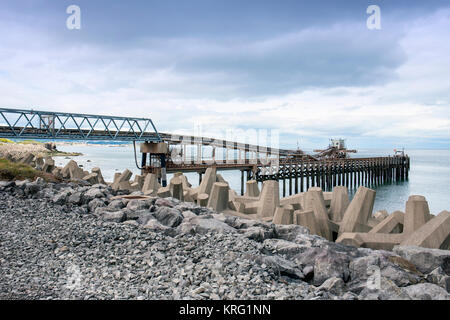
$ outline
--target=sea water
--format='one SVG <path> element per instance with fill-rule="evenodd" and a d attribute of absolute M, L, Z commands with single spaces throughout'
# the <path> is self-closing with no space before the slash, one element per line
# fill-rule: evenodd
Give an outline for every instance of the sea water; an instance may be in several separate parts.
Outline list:
<path fill-rule="evenodd" d="M 410 156 L 411 166 L 408 181 L 380 185 L 370 187 L 376 190 L 376 198 L 374 206 L 374 212 L 385 209 L 390 213 L 396 210 L 405 211 L 405 203 L 410 195 L 422 195 L 427 198 L 431 214 L 437 214 L 444 210 L 450 210 L 450 150 L 421 150 L 411 149 L 404 152 Z M 56 166 L 63 166 L 72 158 L 85 169 L 89 171 L 94 167 L 100 167 L 106 181 L 112 181 L 115 173 L 128 168 L 135 174 L 140 174 L 140 170 L 136 167 L 133 145 L 125 145 L 111 146 L 89 144 L 85 145 L 59 145 L 57 150 L 69 152 L 81 152 L 83 156 L 55 157 Z M 241 186 L 241 174 L 239 170 L 221 171 L 219 172 L 228 183 L 239 195 Z M 359 149 L 357 154 L 352 154 L 352 157 L 364 157 L 387 156 L 394 154 L 392 149 Z M 185 173 L 189 181 L 194 187 L 198 185 L 199 178 L 197 173 Z M 140 164 L 140 154 L 137 145 L 137 163 Z M 167 174 L 168 182 L 173 174 Z M 280 182 L 280 196 L 282 193 L 282 186 Z M 356 190 L 350 190 L 351 197 Z"/>

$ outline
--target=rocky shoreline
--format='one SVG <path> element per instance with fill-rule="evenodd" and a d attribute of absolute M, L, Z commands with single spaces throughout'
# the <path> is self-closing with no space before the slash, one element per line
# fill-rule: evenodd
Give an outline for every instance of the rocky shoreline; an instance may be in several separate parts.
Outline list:
<path fill-rule="evenodd" d="M 308 229 L 299 225 L 282 225 L 219 213 L 191 202 L 182 202 L 174 198 L 144 197 L 141 191 L 116 190 L 108 185 L 70 182 L 52 183 L 39 178 L 35 181 L 0 182 L 0 251 L 0 299 L 309 299 L 365 300 L 370 299 L 450 299 L 450 251 L 409 246 L 397 246 L 391 251 L 359 248 L 329 241 L 322 237 L 310 234 Z"/>

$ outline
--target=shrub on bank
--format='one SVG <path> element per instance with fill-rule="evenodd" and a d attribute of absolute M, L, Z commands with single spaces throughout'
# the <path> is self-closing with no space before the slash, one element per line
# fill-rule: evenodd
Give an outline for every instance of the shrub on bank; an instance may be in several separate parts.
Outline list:
<path fill-rule="evenodd" d="M 28 179 L 32 181 L 39 177 L 43 178 L 47 181 L 60 181 L 53 176 L 53 175 L 39 171 L 28 165 L 13 162 L 3 158 L 0 158 L 0 180 L 23 180 Z"/>

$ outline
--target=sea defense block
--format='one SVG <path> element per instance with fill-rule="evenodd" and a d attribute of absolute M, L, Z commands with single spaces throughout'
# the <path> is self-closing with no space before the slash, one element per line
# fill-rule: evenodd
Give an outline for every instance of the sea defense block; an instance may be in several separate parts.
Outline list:
<path fill-rule="evenodd" d="M 422 226 L 427 223 L 430 213 L 429 209 L 428 204 L 424 196 L 418 195 L 411 195 L 406 203 L 404 223 L 404 230 L 405 234 L 411 234 Z"/>
<path fill-rule="evenodd" d="M 206 207 L 208 205 L 209 195 L 205 193 L 204 193 L 197 195 L 197 204 L 203 207 Z"/>
<path fill-rule="evenodd" d="M 34 159 L 35 164 L 35 168 L 38 170 L 43 170 L 44 164 L 45 164 L 44 162 L 44 158 L 40 156 L 36 156 Z"/>
<path fill-rule="evenodd" d="M 285 207 L 277 207 L 275 211 L 274 217 L 272 223 L 277 224 L 282 224 L 284 225 L 293 224 L 293 215 L 294 211 L 292 207 L 293 206 L 287 206 Z M 238 211 L 240 210 L 236 210 L 234 211 Z"/>
<path fill-rule="evenodd" d="M 394 246 L 398 245 L 403 240 L 404 236 L 403 234 L 394 234 L 372 233 L 342 233 L 335 242 L 339 243 L 358 247 L 370 248 L 376 250 L 392 250 Z"/>
<path fill-rule="evenodd" d="M 381 222 L 382 221 L 388 217 L 389 215 L 389 213 L 385 210 L 381 210 L 379 211 L 378 211 L 373 215 L 374 219 L 375 219 Z"/>
<path fill-rule="evenodd" d="M 158 197 L 163 198 L 171 197 L 172 195 L 170 191 L 169 187 L 162 187 L 158 189 L 157 194 Z"/>
<path fill-rule="evenodd" d="M 112 185 L 113 190 L 118 190 L 131 189 L 131 184 L 129 181 L 132 175 L 132 173 L 130 170 L 126 169 L 125 169 L 122 174 L 119 175 L 121 176 L 115 176 L 115 180 Z"/>
<path fill-rule="evenodd" d="M 258 216 L 263 218 L 266 217 L 273 217 L 276 207 L 280 206 L 279 190 L 279 186 L 278 181 L 272 180 L 267 180 L 263 182 L 263 186 L 258 203 L 258 207 L 257 212 Z"/>
<path fill-rule="evenodd" d="M 98 180 L 100 184 L 105 184 L 106 186 L 106 183 L 102 175 L 101 170 L 100 168 L 96 167 L 91 170 L 92 173 L 96 173 L 98 178 Z"/>
<path fill-rule="evenodd" d="M 332 232 L 329 225 L 329 219 L 326 207 L 322 189 L 317 187 L 314 187 L 309 189 L 306 195 L 306 207 L 310 209 L 314 212 L 315 219 L 318 230 L 318 235 L 323 237 L 330 241 L 334 240 L 333 239 Z"/>
<path fill-rule="evenodd" d="M 145 176 L 142 190 L 142 192 L 146 195 L 154 195 L 159 190 L 160 186 L 157 180 L 157 176 L 155 174 L 149 173 Z"/>
<path fill-rule="evenodd" d="M 83 180 L 88 182 L 92 185 L 100 183 L 99 182 L 98 175 L 96 173 L 92 173 L 88 175 L 84 177 L 83 176 Z"/>
<path fill-rule="evenodd" d="M 298 210 L 294 211 L 294 224 L 300 225 L 308 228 L 309 229 L 311 234 L 319 235 L 319 230 L 316 221 L 314 213 L 312 210 L 308 211 L 303 211 Z"/>
<path fill-rule="evenodd" d="M 386 234 L 393 233 L 402 233 L 404 228 L 404 219 L 405 215 L 403 212 L 399 211 L 395 211 L 385 219 L 372 228 L 369 232 L 370 233 L 382 233 Z"/>
<path fill-rule="evenodd" d="M 134 182 L 135 184 L 136 182 L 138 186 L 138 190 L 141 190 L 143 186 L 144 180 L 144 176 L 140 175 L 135 175 Z"/>
<path fill-rule="evenodd" d="M 173 198 L 175 198 L 181 201 L 184 201 L 184 197 L 182 179 L 181 181 L 180 177 L 175 177 L 171 179 L 170 182 L 169 188 Z"/>
<path fill-rule="evenodd" d="M 44 163 L 42 170 L 42 171 L 47 173 L 51 173 L 52 171 L 55 167 L 55 161 L 50 157 L 46 157 Z M 79 168 L 78 165 L 77 168 Z M 81 168 L 80 170 L 82 171 Z"/>
<path fill-rule="evenodd" d="M 330 206 L 330 210 L 331 220 L 338 222 L 342 221 L 345 212 L 350 202 L 349 199 L 348 191 L 347 187 L 342 186 L 338 186 L 333 189 L 332 193 L 332 197 Z"/>
<path fill-rule="evenodd" d="M 260 193 L 260 191 L 258 187 L 258 182 L 255 180 L 250 180 L 246 182 L 246 190 L 244 195 L 250 197 L 259 197 Z"/>
<path fill-rule="evenodd" d="M 280 205 L 283 206 L 287 205 L 291 205 L 293 206 L 295 210 L 303 210 L 304 201 L 305 195 L 307 193 L 298 193 L 300 194 L 296 194 L 280 199 Z"/>
<path fill-rule="evenodd" d="M 373 207 L 376 193 L 374 190 L 362 186 L 358 188 L 358 189 L 353 199 L 346 210 L 343 218 L 340 224 L 339 234 L 346 232 L 366 232 L 370 230 L 370 227 L 367 226 L 368 221 L 372 214 Z"/>
<path fill-rule="evenodd" d="M 78 164 L 73 160 L 70 160 L 62 169 L 61 173 L 64 179 L 66 179 L 70 178 L 70 168 L 78 168 Z"/>
<path fill-rule="evenodd" d="M 56 167 L 52 170 L 51 174 L 58 178 L 62 179 L 62 172 L 61 174 L 62 168 Z"/>
<path fill-rule="evenodd" d="M 441 249 L 446 250 L 450 250 L 450 211 L 442 211 L 442 212 L 417 229 L 413 233 L 409 234 L 401 244 L 403 246 L 419 246 L 429 248 Z"/>
<path fill-rule="evenodd" d="M 34 158 L 34 155 L 32 153 L 28 152 L 22 157 L 22 159 L 18 162 L 25 164 L 30 165 Z"/>
<path fill-rule="evenodd" d="M 221 212 L 228 209 L 228 200 L 229 202 L 228 194 L 229 188 L 228 184 L 219 182 L 215 182 L 213 185 L 210 196 L 209 198 L 207 207 L 208 207 L 220 213 Z"/>
<path fill-rule="evenodd" d="M 198 194 L 205 193 L 209 195 L 211 192 L 213 185 L 216 181 L 216 168 L 211 168 L 211 167 L 206 169 L 204 176 L 201 182 L 198 190 Z"/>

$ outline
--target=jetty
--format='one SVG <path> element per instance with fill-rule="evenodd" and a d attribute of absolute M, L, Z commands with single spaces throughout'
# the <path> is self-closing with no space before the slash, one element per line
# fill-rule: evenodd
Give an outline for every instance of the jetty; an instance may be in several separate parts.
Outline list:
<path fill-rule="evenodd" d="M 246 182 L 254 180 L 261 184 L 267 180 L 275 180 L 281 183 L 283 196 L 296 194 L 307 190 L 311 187 L 319 187 L 325 191 L 330 191 L 333 187 L 341 185 L 355 189 L 362 185 L 367 187 L 407 180 L 410 168 L 410 158 L 404 154 L 385 157 L 355 158 L 341 157 L 347 153 L 339 145 L 331 146 L 325 150 L 320 150 L 316 156 L 308 155 L 299 150 L 275 148 L 220 139 L 158 132 L 154 123 L 150 118 L 124 117 L 18 109 L 0 108 L 0 138 L 18 138 L 27 139 L 121 141 L 140 143 L 140 161 L 138 161 L 135 149 L 136 166 L 142 170 L 142 174 L 153 173 L 164 188 L 167 184 L 166 173 L 187 172 L 197 172 L 199 177 L 199 184 L 208 167 L 218 170 L 241 170 L 241 195 L 243 195 Z M 205 157 L 209 147 L 211 156 Z M 190 149 L 197 150 L 188 155 Z M 215 157 L 219 153 L 223 157 Z"/>

